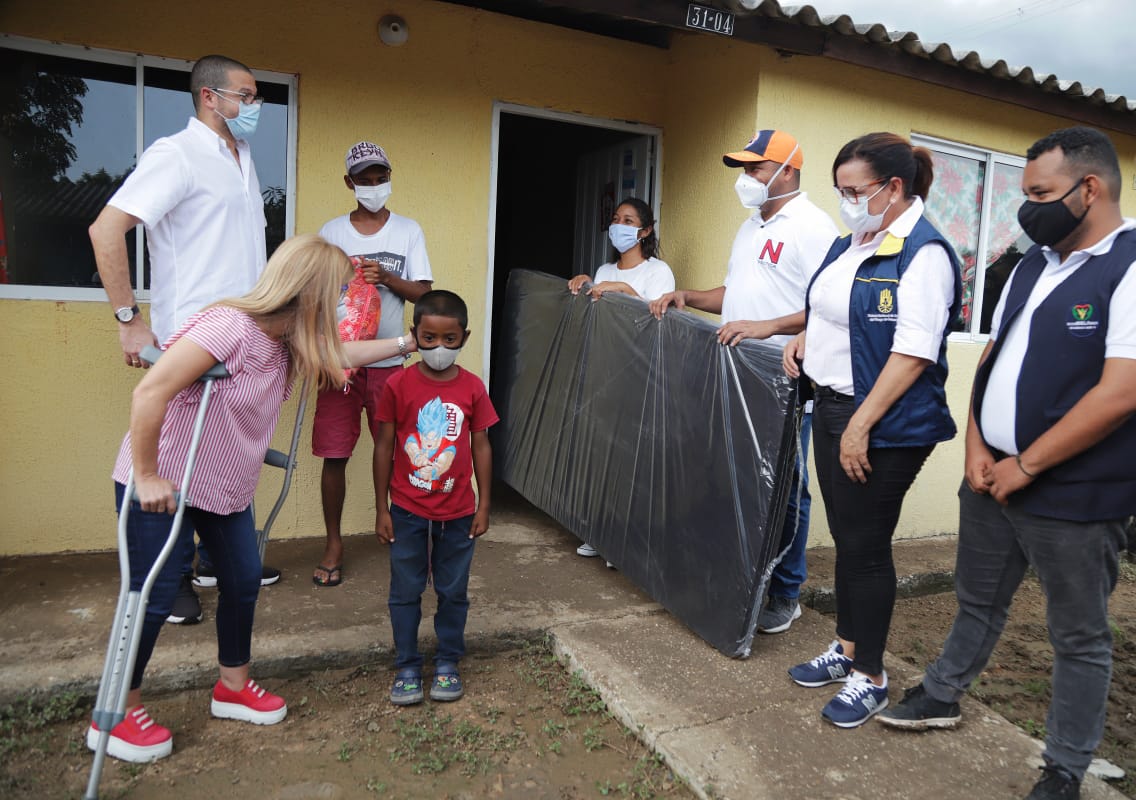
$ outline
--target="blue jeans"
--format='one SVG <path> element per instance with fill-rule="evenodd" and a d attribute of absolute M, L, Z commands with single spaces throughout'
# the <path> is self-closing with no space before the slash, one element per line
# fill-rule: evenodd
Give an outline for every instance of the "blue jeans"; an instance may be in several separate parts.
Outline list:
<path fill-rule="evenodd" d="M 800 445 L 790 487 L 790 495 L 778 550 L 782 555 L 771 576 L 769 595 L 796 600 L 800 593 L 800 588 L 807 576 L 806 552 L 811 503 L 807 465 L 807 457 L 812 429 L 812 414 L 806 412 L 803 416 L 800 432 Z"/>
<path fill-rule="evenodd" d="M 437 601 L 434 626 L 438 644 L 434 664 L 457 664 L 465 652 L 464 633 L 469 605 L 468 583 L 475 542 L 469 535 L 473 516 L 443 522 L 428 520 L 392 504 L 391 509 L 394 539 L 390 546 L 390 563 L 391 571 L 389 607 L 396 651 L 396 669 L 421 668 L 424 660 L 418 649 L 418 631 L 421 618 L 421 597 L 426 587 L 428 572 L 432 574 Z"/>
<path fill-rule="evenodd" d="M 233 514 L 220 515 L 187 506 L 174 548 L 153 585 L 144 617 L 140 645 L 131 682 L 131 689 L 140 688 L 144 671 L 152 653 L 161 627 L 170 612 L 181 580 L 182 568 L 177 556 L 187 546 L 192 549 L 194 529 L 214 554 L 219 593 L 216 620 L 219 664 L 229 667 L 242 666 L 250 661 L 252 627 L 255 607 L 260 586 L 261 565 L 251 507 Z M 168 538 L 174 516 L 161 512 L 146 512 L 135 502 L 131 504 L 127 532 L 127 544 L 131 574 L 131 590 L 140 590 L 150 569 Z M 125 486 L 115 482 L 116 511 L 121 509 Z"/>
<path fill-rule="evenodd" d="M 960 490 L 960 517 L 955 580 L 959 610 L 939 658 L 927 668 L 923 684 L 931 698 L 954 703 L 982 672 L 1005 626 L 1011 601 L 1029 565 L 1035 569 L 1045 596 L 1049 638 L 1054 651 L 1051 700 L 1046 725 L 1045 757 L 1082 778 L 1103 735 L 1112 661 L 1112 634 L 1108 624 L 1108 601 L 1118 579 L 1119 555 L 1124 546 L 1126 519 L 1081 523 L 1040 517 L 1011 506 L 1003 507 L 988 495 L 977 494 L 964 482 Z"/>

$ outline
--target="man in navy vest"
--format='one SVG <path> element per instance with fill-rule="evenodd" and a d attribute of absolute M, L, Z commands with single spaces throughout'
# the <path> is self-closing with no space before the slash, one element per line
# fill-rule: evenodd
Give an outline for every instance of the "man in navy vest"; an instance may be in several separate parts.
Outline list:
<path fill-rule="evenodd" d="M 1046 596 L 1048 628 L 1054 655 L 1043 774 L 1027 798 L 1074 798 L 1103 732 L 1112 661 L 1112 638 L 1108 622 L 1108 601 L 1116 582 L 1127 520 L 1136 507 L 1136 314 L 1136 220 L 1122 218 L 1120 207 L 1121 174 L 1115 150 L 1106 135 L 1078 126 L 1058 131 L 1036 142 L 1028 151 L 1021 185 L 1027 198 L 1017 214 L 1024 231 L 1036 243 L 1017 265 L 995 311 L 990 338 L 977 370 L 966 440 L 965 480 L 960 490 L 960 516 L 956 582 L 959 611 L 939 658 L 928 667 L 922 684 L 908 690 L 901 704 L 878 715 L 889 726 L 913 729 L 953 727 L 960 718 L 958 699 L 984 668 L 1004 626 L 1013 596 L 1028 567 L 1034 567 Z"/>

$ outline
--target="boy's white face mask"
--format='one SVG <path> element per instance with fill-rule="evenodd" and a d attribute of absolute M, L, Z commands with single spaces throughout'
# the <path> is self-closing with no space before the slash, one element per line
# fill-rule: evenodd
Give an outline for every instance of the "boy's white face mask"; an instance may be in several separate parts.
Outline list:
<path fill-rule="evenodd" d="M 454 364 L 462 348 L 449 348 L 441 346 L 425 349 L 419 348 L 419 353 L 423 361 L 432 369 L 439 372 L 444 371 Z"/>

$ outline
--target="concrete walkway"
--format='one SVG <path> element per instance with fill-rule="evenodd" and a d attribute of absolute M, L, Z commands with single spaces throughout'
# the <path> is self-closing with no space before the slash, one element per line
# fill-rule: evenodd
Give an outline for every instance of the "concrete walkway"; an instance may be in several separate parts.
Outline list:
<path fill-rule="evenodd" d="M 546 631 L 558 653 L 599 690 L 612 712 L 664 757 L 700 797 L 745 800 L 808 798 L 935 798 L 939 800 L 997 800 L 1024 797 L 1038 776 L 1040 745 L 976 701 L 963 700 L 964 723 L 955 731 L 914 734 L 892 731 L 873 721 L 851 732 L 824 723 L 818 713 L 834 689 L 802 689 L 787 679 L 786 668 L 823 651 L 833 636 L 831 620 L 808 608 L 787 634 L 757 637 L 749 660 L 729 660 L 701 641 L 600 559 L 578 558 L 575 538 L 515 496 L 498 502 L 489 532 L 479 544 L 471 580 L 472 603 L 467 632 L 470 649 L 490 650 Z M 79 688 L 94 694 L 101 671 L 118 585 L 117 556 L 108 553 L 0 559 L 0 705 L 30 693 Z M 389 658 L 391 635 L 386 608 L 387 567 L 385 550 L 369 535 L 348 537 L 344 585 L 333 589 L 315 588 L 308 577 L 322 551 L 322 538 L 270 543 L 268 561 L 284 570 L 285 580 L 261 592 L 253 645 L 254 675 L 260 679 Z M 216 677 L 212 590 L 203 590 L 206 624 L 164 629 L 147 676 L 147 692 L 211 686 Z M 953 541 L 927 541 L 897 545 L 898 570 L 912 581 L 941 581 L 953 564 Z M 811 596 L 823 604 L 832 573 L 832 552 L 810 550 Z M 888 656 L 893 703 L 919 672 Z M 1095 778 L 1088 778 L 1082 796 L 1091 800 L 1120 800 L 1124 797 Z"/>

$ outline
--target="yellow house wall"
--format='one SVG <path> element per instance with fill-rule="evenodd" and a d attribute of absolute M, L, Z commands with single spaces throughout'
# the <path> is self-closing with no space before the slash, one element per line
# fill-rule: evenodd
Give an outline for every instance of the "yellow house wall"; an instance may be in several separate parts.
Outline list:
<path fill-rule="evenodd" d="M 410 41 L 399 49 L 381 46 L 373 27 L 381 11 L 360 0 L 282 6 L 265 0 L 249 0 L 238 13 L 257 27 L 253 37 L 244 25 L 216 25 L 210 21 L 231 16 L 233 8 L 217 2 L 143 6 L 121 0 L 93 4 L 59 0 L 50 16 L 29 0 L 11 0 L 0 7 L 0 31 L 47 40 L 192 60 L 209 51 L 230 54 L 260 69 L 299 74 L 298 117 L 297 232 L 311 231 L 351 206 L 341 180 L 343 151 L 359 137 L 378 139 L 394 162 L 392 209 L 418 220 L 425 231 L 436 283 L 461 293 L 471 305 L 473 335 L 461 362 L 476 373 L 481 370 L 487 265 L 492 107 L 494 100 L 655 125 L 663 129 L 660 232 L 666 257 L 682 287 L 720 286 L 734 232 L 745 216 L 732 189 L 735 173 L 721 166 L 721 153 L 741 147 L 758 127 L 784 127 L 799 135 L 806 153 L 805 190 L 836 217 L 827 175 L 831 157 L 845 140 L 871 129 L 914 131 L 1020 154 L 1033 139 L 1069 122 L 901 79 L 809 58 L 780 59 L 772 50 L 719 37 L 679 34 L 667 51 L 425 0 L 403 0 L 398 9 L 410 26 Z M 115 538 L 109 467 L 126 424 L 130 391 L 140 375 L 120 365 L 115 327 L 105 303 L 0 300 L 6 335 L 0 339 L 0 405 L 6 417 L 0 472 L 0 555 L 112 548 Z M 955 529 L 951 498 L 961 470 L 961 452 L 953 444 L 939 448 L 909 498 L 900 532 L 922 535 Z M 318 461 L 310 455 L 311 409 L 301 439 L 299 467 L 288 503 L 273 529 L 273 539 L 322 535 Z M 369 530 L 373 524 L 369 442 L 365 436 L 349 466 L 344 531 Z M 979 345 L 952 344 L 951 400 L 956 412 L 964 407 Z M 1125 208 L 1132 214 L 1131 170 L 1136 142 L 1115 135 L 1125 167 Z M 280 483 L 267 471 L 257 500 L 262 512 L 271 506 Z M 275 447 L 287 449 L 295 399 L 284 409 Z M 813 541 L 825 541 L 824 516 L 817 498 Z"/>
<path fill-rule="evenodd" d="M 840 224 L 835 193 L 830 190 L 832 159 L 844 143 L 864 133 L 886 129 L 906 136 L 919 134 L 1021 156 L 1035 140 L 1054 130 L 1074 124 L 1070 120 L 863 68 L 826 64 L 818 58 L 782 58 L 765 49 L 757 112 L 762 127 L 786 127 L 796 133 L 807 153 L 817 154 L 806 163 L 805 186 L 812 198 Z M 947 346 L 950 371 L 947 387 L 948 401 L 960 433 L 954 440 L 938 445 L 907 495 L 897 530 L 896 537 L 914 537 L 957 532 L 957 492 L 962 478 L 964 453 L 963 436 L 973 376 L 985 342 L 953 341 Z M 1118 150 L 1123 173 L 1121 205 L 1127 216 L 1136 216 L 1136 138 L 1107 131 Z M 819 492 L 814 492 L 809 543 L 816 545 L 831 542 Z M 834 92 L 834 77 L 839 79 L 839 92 Z"/>

